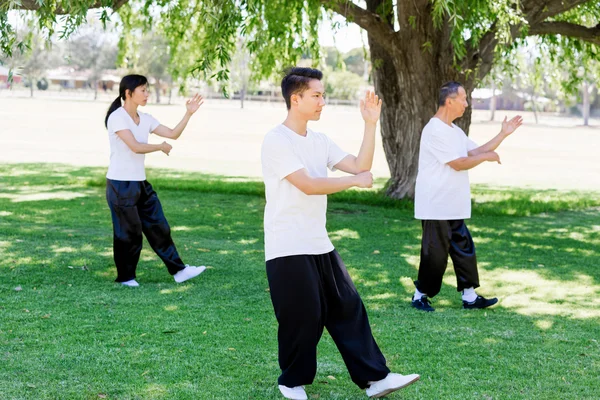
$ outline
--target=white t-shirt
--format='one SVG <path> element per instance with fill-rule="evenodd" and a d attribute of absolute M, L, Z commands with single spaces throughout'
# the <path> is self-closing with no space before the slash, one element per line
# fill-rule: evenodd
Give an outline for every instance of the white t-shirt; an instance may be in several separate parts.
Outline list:
<path fill-rule="evenodd" d="M 467 219 L 471 217 L 471 201 L 468 170 L 456 171 L 446 163 L 462 157 L 467 157 L 469 151 L 479 147 L 475 142 L 468 138 L 462 129 L 455 125 L 449 126 L 439 119 L 434 117 L 429 122 L 423 130 L 420 145 L 418 172 L 415 191 L 415 218 L 423 220 L 446 220 Z"/>
<path fill-rule="evenodd" d="M 314 255 L 323 254 L 333 251 L 334 247 L 329 239 L 326 228 L 327 195 L 307 195 L 293 185 L 285 178 L 293 172 L 306 168 L 311 177 L 328 177 L 327 168 L 334 170 L 334 166 L 348 155 L 325 135 L 308 129 L 306 136 L 301 136 L 283 125 L 278 125 L 265 136 L 262 146 L 261 156 L 263 176 L 266 193 L 266 204 L 264 218 L 265 240 L 265 257 L 267 261 L 276 258 L 293 255 Z"/>
<path fill-rule="evenodd" d="M 106 177 L 111 180 L 130 181 L 143 181 L 146 179 L 144 162 L 145 160 L 145 154 L 135 154 L 120 138 L 115 132 L 127 129 L 131 131 L 137 141 L 144 144 L 148 143 L 149 134 L 161 124 L 149 114 L 138 112 L 140 119 L 139 125 L 136 125 L 132 118 L 123 107 L 120 107 L 109 116 L 107 124 L 110 146 L 110 161 L 108 171 Z"/>

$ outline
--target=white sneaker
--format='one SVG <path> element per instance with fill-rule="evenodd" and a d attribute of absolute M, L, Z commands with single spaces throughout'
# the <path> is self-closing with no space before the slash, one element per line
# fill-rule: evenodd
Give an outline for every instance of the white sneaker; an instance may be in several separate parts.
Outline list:
<path fill-rule="evenodd" d="M 419 380 L 420 376 L 417 374 L 405 375 L 407 376 L 395 373 L 389 373 L 384 379 L 371 383 L 370 387 L 366 391 L 367 396 L 371 398 L 381 398 L 395 391 L 405 387 Z"/>
<path fill-rule="evenodd" d="M 303 387 L 304 386 L 297 386 L 292 388 L 282 385 L 278 385 L 279 389 L 284 397 L 287 399 L 302 400 L 307 400 L 307 395 Z"/>
<path fill-rule="evenodd" d="M 134 279 L 124 282 L 121 282 L 122 285 L 130 287 L 138 287 L 140 286 L 138 282 Z"/>
<path fill-rule="evenodd" d="M 186 265 L 184 269 L 179 271 L 174 275 L 174 279 L 177 283 L 181 283 L 197 276 L 206 270 L 206 266 L 198 266 L 200 267 Z"/>

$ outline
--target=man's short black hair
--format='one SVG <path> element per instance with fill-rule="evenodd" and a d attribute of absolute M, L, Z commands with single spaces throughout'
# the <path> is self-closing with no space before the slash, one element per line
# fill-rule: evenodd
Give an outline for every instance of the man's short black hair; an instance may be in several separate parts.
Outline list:
<path fill-rule="evenodd" d="M 288 111 L 291 107 L 291 95 L 304 92 L 309 86 L 309 82 L 314 79 L 320 80 L 323 78 L 323 74 L 320 70 L 309 68 L 294 67 L 287 69 L 281 83 L 282 94 L 285 100 Z"/>
<path fill-rule="evenodd" d="M 439 100 L 438 102 L 439 106 L 444 106 L 448 97 L 453 97 L 458 94 L 459 88 L 464 87 L 460 82 L 454 81 L 450 81 L 441 86 L 439 93 Z"/>

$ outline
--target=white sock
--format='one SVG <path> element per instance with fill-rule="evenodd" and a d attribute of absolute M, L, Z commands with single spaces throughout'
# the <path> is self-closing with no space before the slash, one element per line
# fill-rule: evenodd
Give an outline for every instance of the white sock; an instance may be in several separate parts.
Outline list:
<path fill-rule="evenodd" d="M 425 294 L 420 292 L 418 289 L 415 289 L 415 293 L 413 297 L 413 299 L 414 301 L 419 300 L 424 296 L 425 296 Z"/>
<path fill-rule="evenodd" d="M 477 296 L 473 287 L 465 289 L 464 289 L 462 293 L 462 299 L 463 301 L 472 302 L 476 300 Z"/>

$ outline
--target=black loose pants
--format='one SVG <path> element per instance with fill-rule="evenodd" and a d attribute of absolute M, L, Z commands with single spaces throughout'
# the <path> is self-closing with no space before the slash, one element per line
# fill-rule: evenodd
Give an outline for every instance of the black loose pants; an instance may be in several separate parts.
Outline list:
<path fill-rule="evenodd" d="M 367 381 L 376 381 L 385 378 L 389 372 L 386 361 L 373 337 L 364 305 L 338 253 L 334 251 L 320 255 L 298 255 L 282 257 L 267 261 L 266 266 L 271 298 L 278 323 L 279 362 L 282 372 L 278 380 L 280 385 L 293 387 L 312 383 L 316 374 L 317 364 L 317 345 L 326 327 L 341 354 L 353 381 L 361 388 L 367 388 Z"/>
<path fill-rule="evenodd" d="M 452 259 L 457 281 L 457 290 L 461 291 L 471 287 L 475 288 L 479 287 L 479 280 L 475 248 L 471 235 L 463 220 L 422 220 L 423 232 L 418 280 L 414 282 L 417 289 L 428 296 L 433 297 L 438 294 L 441 288 L 443 276 L 447 267 L 449 254 Z"/>
<path fill-rule="evenodd" d="M 113 225 L 113 235 L 114 259 L 117 270 L 116 282 L 125 282 L 136 278 L 136 269 L 142 248 L 143 238 L 141 233 L 145 235 L 152 248 L 165 264 L 171 276 L 185 268 L 172 240 L 169 226 L 156 193 L 148 181 L 120 181 L 107 179 L 106 197 L 111 213 Z"/>

